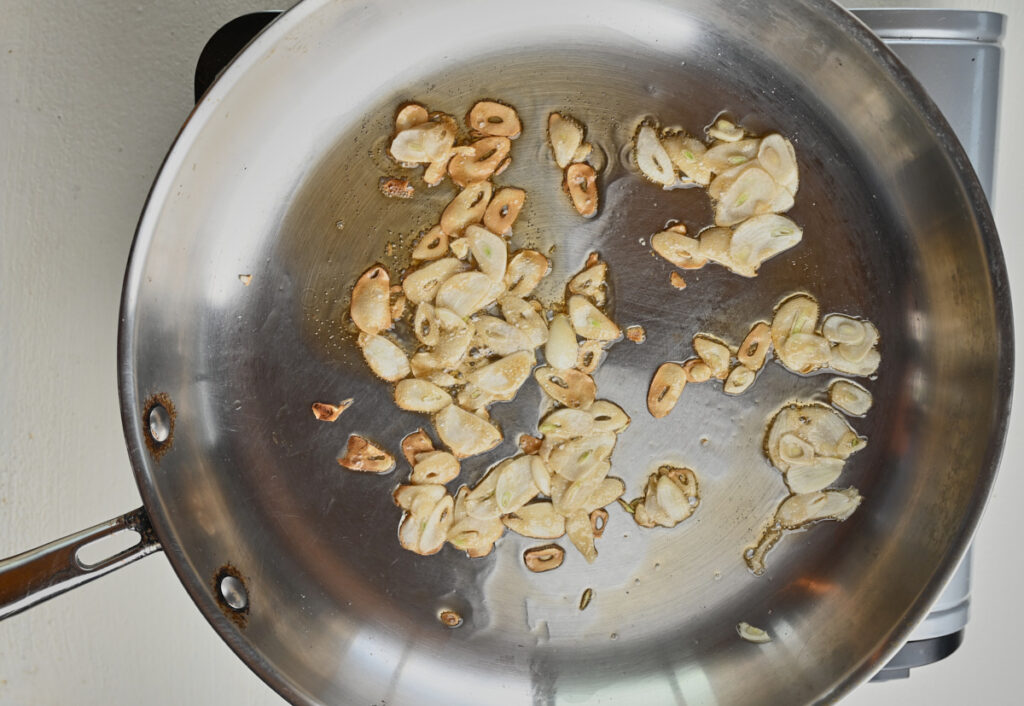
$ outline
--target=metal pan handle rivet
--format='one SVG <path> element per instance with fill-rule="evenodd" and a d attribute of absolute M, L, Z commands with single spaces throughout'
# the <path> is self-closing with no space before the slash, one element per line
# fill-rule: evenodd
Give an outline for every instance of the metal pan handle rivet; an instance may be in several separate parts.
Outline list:
<path fill-rule="evenodd" d="M 170 416 L 166 408 L 160 404 L 154 404 L 150 410 L 148 416 L 148 430 L 151 437 L 156 443 L 163 443 L 169 438 L 171 425 Z"/>
<path fill-rule="evenodd" d="M 236 611 L 242 611 L 246 609 L 248 605 L 248 596 L 244 585 L 237 577 L 230 575 L 224 575 L 220 580 L 218 586 L 221 596 L 226 604 L 232 609 Z"/>

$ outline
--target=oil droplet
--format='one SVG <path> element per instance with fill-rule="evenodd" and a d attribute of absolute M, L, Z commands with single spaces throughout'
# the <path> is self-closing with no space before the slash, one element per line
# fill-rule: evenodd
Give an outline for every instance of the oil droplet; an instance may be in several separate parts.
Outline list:
<path fill-rule="evenodd" d="M 242 407 L 242 404 L 240 400 L 235 400 L 233 403 L 233 409 L 236 411 L 240 411 Z"/>
<path fill-rule="evenodd" d="M 617 640 L 618 638 L 618 637 L 617 633 L 611 633 L 609 637 L 610 637 L 611 640 Z"/>
<path fill-rule="evenodd" d="M 700 440 L 700 444 L 703 446 L 707 446 L 708 445 L 710 440 L 706 437 L 702 437 Z"/>
<path fill-rule="evenodd" d="M 342 230 L 344 229 L 344 225 L 343 221 L 339 220 L 335 222 L 335 226 L 337 230 Z"/>

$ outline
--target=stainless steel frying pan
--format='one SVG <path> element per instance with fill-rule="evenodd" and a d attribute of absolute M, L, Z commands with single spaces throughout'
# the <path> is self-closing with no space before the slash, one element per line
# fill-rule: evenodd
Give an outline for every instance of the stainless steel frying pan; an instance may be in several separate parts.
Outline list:
<path fill-rule="evenodd" d="M 199 609 L 244 661 L 286 698 L 299 703 L 404 704 L 583 703 L 792 704 L 836 699 L 866 678 L 892 654 L 937 594 L 969 541 L 992 481 L 1006 428 L 1012 370 L 1012 331 L 1006 275 L 994 226 L 977 181 L 952 133 L 921 89 L 881 43 L 851 16 L 824 0 L 539 1 L 510 3 L 306 0 L 275 22 L 232 64 L 193 112 L 159 174 L 139 226 L 124 286 L 118 366 L 124 427 L 145 509 L 2 563 L 0 588 L 7 615 L 162 547 Z M 703 500 L 693 519 L 673 530 L 645 531 L 615 508 L 593 566 L 571 553 L 559 570 L 534 576 L 520 565 L 526 540 L 510 535 L 487 558 L 471 560 L 447 546 L 437 557 L 420 557 L 399 549 L 390 491 L 406 471 L 383 477 L 345 472 L 335 463 L 350 433 L 364 433 L 391 448 L 427 419 L 394 409 L 389 388 L 370 376 L 343 322 L 352 279 L 375 260 L 397 269 L 405 263 L 385 247 L 427 228 L 453 192 L 447 184 L 403 202 L 380 197 L 376 180 L 397 170 L 383 152 L 396 104 L 411 98 L 457 115 L 480 97 L 498 97 L 516 106 L 526 127 L 502 181 L 530 193 L 512 242 L 552 251 L 551 297 L 593 249 L 610 262 L 615 320 L 647 328 L 646 344 L 617 343 L 597 375 L 600 394 L 621 404 L 634 420 L 615 452 L 613 467 L 634 496 L 653 465 L 674 460 L 698 470 Z M 672 416 L 655 422 L 643 408 L 646 386 L 657 363 L 688 357 L 691 335 L 709 330 L 735 342 L 783 296 L 799 289 L 818 295 L 824 309 L 866 316 L 881 330 L 883 364 L 870 386 L 876 407 L 854 425 L 870 442 L 846 468 L 840 483 L 858 487 L 866 499 L 853 518 L 789 536 L 770 554 L 766 576 L 753 577 L 741 559 L 786 491 L 759 448 L 767 418 L 788 399 L 820 399 L 831 375 L 796 377 L 771 364 L 747 395 L 729 399 L 709 385 L 688 388 Z M 706 196 L 695 190 L 663 192 L 642 181 L 622 155 L 637 122 L 648 114 L 697 132 L 723 109 L 754 129 L 776 130 L 794 138 L 803 181 L 791 216 L 806 228 L 803 244 L 766 264 L 755 281 L 706 267 L 680 292 L 668 287 L 669 265 L 651 255 L 646 239 L 673 218 L 697 227 L 710 221 Z M 604 156 L 601 214 L 588 222 L 572 213 L 544 147 L 543 121 L 556 108 L 584 119 Z M 517 433 L 535 431 L 540 394 L 532 385 L 491 411 L 507 435 L 501 448 L 464 464 L 462 481 L 473 482 L 494 460 L 511 454 Z M 126 526 L 141 532 L 141 544 L 88 568 L 77 560 L 77 547 Z M 312 420 L 309 403 L 351 397 L 357 402 L 333 425 Z M 767 628 L 775 639 L 765 646 L 743 642 L 734 630 L 740 620 Z M 436 617 L 445 608 L 462 614 L 463 626 L 449 630 Z M 585 587 L 594 593 L 585 612 L 577 607 Z"/>

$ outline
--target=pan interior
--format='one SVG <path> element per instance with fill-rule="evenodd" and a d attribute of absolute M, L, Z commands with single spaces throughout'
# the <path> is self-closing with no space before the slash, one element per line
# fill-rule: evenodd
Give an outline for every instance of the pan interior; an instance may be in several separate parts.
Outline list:
<path fill-rule="evenodd" d="M 174 565 L 206 615 L 255 670 L 292 699 L 344 703 L 481 703 L 500 696 L 510 702 L 799 703 L 841 693 L 898 642 L 963 547 L 992 472 L 990 452 L 1002 426 L 998 387 L 1004 342 L 989 273 L 994 266 L 963 183 L 941 142 L 840 11 L 810 3 L 644 2 L 602 4 L 520 2 L 502 18 L 484 17 L 467 3 L 302 3 L 259 40 L 209 93 L 172 152 L 143 219 L 128 278 L 125 406 L 140 484 Z M 613 319 L 645 327 L 646 343 L 617 342 L 596 375 L 600 397 L 618 402 L 634 421 L 617 446 L 611 466 L 635 498 L 649 473 L 667 461 L 696 469 L 702 502 L 694 517 L 673 530 L 643 530 L 615 506 L 592 566 L 569 547 L 562 568 L 539 576 L 525 571 L 521 552 L 540 542 L 506 534 L 490 557 L 471 560 L 447 545 L 437 557 L 418 557 L 399 548 L 391 492 L 409 468 L 384 476 L 346 472 L 337 465 L 350 433 L 364 434 L 397 455 L 401 438 L 430 420 L 394 407 L 389 386 L 370 375 L 344 319 L 351 284 L 374 261 L 398 273 L 411 240 L 431 225 L 455 191 L 449 183 L 428 190 L 417 177 L 413 200 L 385 199 L 376 188 L 380 176 L 407 174 L 384 155 L 396 106 L 411 99 L 460 117 L 480 98 L 498 98 L 517 107 L 525 128 L 498 183 L 527 189 L 527 204 L 515 228 L 512 246 L 540 248 L 554 263 L 541 298 L 558 299 L 567 277 L 595 250 L 610 264 Z M 867 385 L 877 401 L 868 415 L 851 423 L 870 443 L 848 463 L 838 485 L 858 487 L 866 501 L 850 520 L 788 535 L 770 555 L 766 576 L 750 575 L 742 559 L 787 490 L 760 450 L 767 420 L 788 400 L 824 400 L 831 374 L 798 377 L 771 363 L 746 395 L 726 398 L 717 385 L 691 386 L 669 418 L 654 421 L 644 408 L 648 381 L 661 361 L 688 359 L 694 333 L 711 332 L 735 344 L 786 294 L 808 290 L 830 311 L 867 317 L 881 330 L 882 367 Z M 802 244 L 767 263 L 753 281 L 712 266 L 688 275 L 685 291 L 668 286 L 671 265 L 651 254 L 649 237 L 675 219 L 696 230 L 712 219 L 703 190 L 662 191 L 639 178 L 626 152 L 639 121 L 650 117 L 697 135 L 722 110 L 755 131 L 779 131 L 793 140 L 803 178 L 791 217 L 806 229 Z M 600 216 L 588 222 L 572 212 L 544 141 L 544 123 L 552 109 L 576 115 L 603 156 Z M 491 453 L 467 460 L 457 483 L 473 483 L 494 461 L 514 454 L 518 433 L 535 433 L 541 394 L 531 380 L 513 402 L 491 408 L 507 439 Z M 157 461 L 146 456 L 133 409 L 157 391 L 170 395 L 176 410 L 174 446 Z M 228 563 L 245 578 L 250 607 L 244 621 L 229 621 L 214 600 L 213 578 Z M 312 419 L 311 402 L 356 401 L 333 425 Z M 740 620 L 769 629 L 775 640 L 766 647 L 744 643 L 734 630 Z M 465 620 L 453 631 L 437 620 L 446 608 Z M 579 597 L 589 587 L 594 598 L 583 612 Z"/>

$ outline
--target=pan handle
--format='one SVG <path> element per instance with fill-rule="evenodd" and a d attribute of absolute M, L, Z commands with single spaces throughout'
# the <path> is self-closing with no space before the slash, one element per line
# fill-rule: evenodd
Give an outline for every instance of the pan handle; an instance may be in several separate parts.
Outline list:
<path fill-rule="evenodd" d="M 0 621 L 69 590 L 129 564 L 162 548 L 155 536 L 144 507 L 34 549 L 0 561 Z M 82 548 L 102 538 L 123 531 L 131 531 L 140 535 L 137 543 L 112 555 L 86 564 L 78 554 Z"/>

